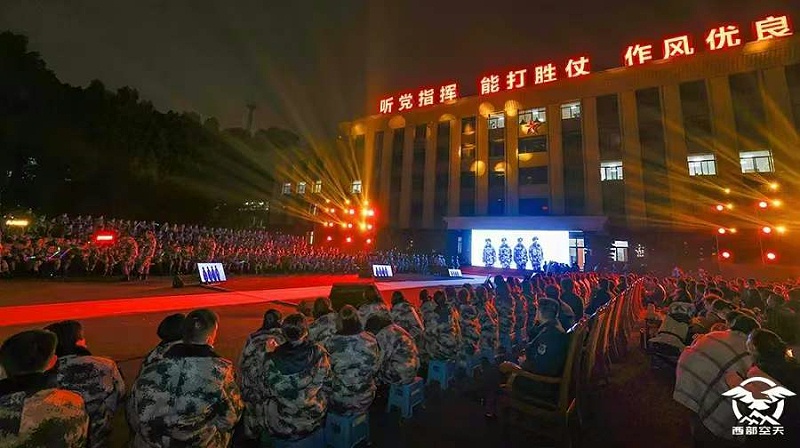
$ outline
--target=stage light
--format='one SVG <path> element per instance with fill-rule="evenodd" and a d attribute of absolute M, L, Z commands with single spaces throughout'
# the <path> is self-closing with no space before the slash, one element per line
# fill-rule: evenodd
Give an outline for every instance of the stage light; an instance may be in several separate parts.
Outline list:
<path fill-rule="evenodd" d="M 727 205 L 726 203 L 726 207 L 728 210 L 732 210 L 734 207 L 733 203 L 728 203 Z"/>
<path fill-rule="evenodd" d="M 718 233 L 721 234 L 725 234 L 727 232 L 725 228 L 720 227 L 718 230 Z"/>
<path fill-rule="evenodd" d="M 767 226 L 765 226 L 762 228 L 762 232 L 766 234 L 770 234 L 772 231 L 771 227 Z"/>
<path fill-rule="evenodd" d="M 725 194 L 729 194 L 731 193 L 731 189 L 730 188 L 726 188 L 723 190 Z"/>
<path fill-rule="evenodd" d="M 347 243 L 351 243 L 352 242 L 352 238 L 351 237 L 347 237 L 346 240 Z"/>
<path fill-rule="evenodd" d="M 778 199 L 776 199 L 772 201 L 772 205 L 775 207 L 780 207 L 782 205 L 782 201 Z"/>
<path fill-rule="evenodd" d="M 330 242 L 331 240 L 332 242 L 332 237 L 330 236 L 329 236 L 325 239 Z"/>
<path fill-rule="evenodd" d="M 763 209 L 768 207 L 768 203 L 765 201 L 760 201 L 758 204 L 759 207 Z"/>
<path fill-rule="evenodd" d="M 367 244 L 371 244 L 372 243 L 372 239 L 367 239 L 366 242 Z"/>
<path fill-rule="evenodd" d="M 364 199 L 366 200 L 363 201 L 364 205 L 369 205 L 369 200 Z"/>
<path fill-rule="evenodd" d="M 721 255 L 722 258 L 726 259 L 730 259 L 731 257 L 731 253 L 728 251 L 722 251 L 720 255 Z"/>
<path fill-rule="evenodd" d="M 25 219 L 9 219 L 5 221 L 6 226 L 13 227 L 26 227 L 29 225 L 29 221 Z"/>
<path fill-rule="evenodd" d="M 737 231 L 737 229 L 735 228 L 731 228 L 727 230 L 732 234 L 735 234 Z"/>
<path fill-rule="evenodd" d="M 341 224 L 342 228 L 346 228 L 345 229 L 347 228 L 347 223 L 342 222 L 344 223 Z"/>
<path fill-rule="evenodd" d="M 786 227 L 784 226 L 778 226 L 777 225 L 776 230 L 779 234 L 782 234 L 786 232 Z"/>
<path fill-rule="evenodd" d="M 349 209 L 349 211 L 348 211 L 350 215 L 354 215 L 355 214 L 355 210 L 353 209 Z"/>
<path fill-rule="evenodd" d="M 348 198 L 346 201 L 345 199 L 345 204 L 349 205 L 350 204 L 350 200 Z"/>
<path fill-rule="evenodd" d="M 368 224 L 367 227 L 368 230 L 372 230 L 373 229 L 373 225 L 372 224 Z"/>
<path fill-rule="evenodd" d="M 352 223 L 348 223 L 347 226 L 347 228 L 352 228 L 353 226 L 353 224 Z"/>
<path fill-rule="evenodd" d="M 777 255 L 773 252 L 767 252 L 766 254 L 766 258 L 771 261 L 774 261 L 777 257 Z"/>
<path fill-rule="evenodd" d="M 329 213 L 335 213 L 335 209 L 334 208 L 330 208 L 329 211 Z"/>
<path fill-rule="evenodd" d="M 373 209 L 369 209 L 368 211 L 367 209 L 367 216 L 370 216 L 371 217 L 375 215 L 375 213 Z"/>
<path fill-rule="evenodd" d="M 105 231 L 100 231 L 94 235 L 94 239 L 95 243 L 102 245 L 109 245 L 115 243 L 116 236 L 113 232 Z"/>
<path fill-rule="evenodd" d="M 716 210 L 718 211 L 722 211 L 726 208 L 721 204 L 718 204 L 717 206 L 716 204 Z"/>
<path fill-rule="evenodd" d="M 329 204 L 331 202 L 330 199 L 326 199 L 325 202 L 327 204 Z"/>
<path fill-rule="evenodd" d="M 774 191 L 778 190 L 779 189 L 779 185 L 777 182 L 773 182 L 769 184 L 770 189 Z"/>
<path fill-rule="evenodd" d="M 365 223 L 361 223 L 360 225 L 360 229 L 363 231 L 364 231 L 368 228 L 367 227 Z"/>

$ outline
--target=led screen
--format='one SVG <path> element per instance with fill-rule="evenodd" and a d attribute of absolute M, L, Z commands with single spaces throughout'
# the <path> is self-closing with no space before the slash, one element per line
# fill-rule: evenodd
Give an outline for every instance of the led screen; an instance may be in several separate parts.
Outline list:
<path fill-rule="evenodd" d="M 219 283 L 227 280 L 222 263 L 198 263 L 198 272 L 202 283 Z"/>
<path fill-rule="evenodd" d="M 518 269 L 522 267 L 518 263 L 524 262 L 524 269 L 530 269 L 537 270 L 547 261 L 570 264 L 569 247 L 569 231 L 484 230 L 480 229 L 473 229 L 471 243 L 471 264 L 475 266 Z M 537 238 L 536 245 L 533 238 Z"/>

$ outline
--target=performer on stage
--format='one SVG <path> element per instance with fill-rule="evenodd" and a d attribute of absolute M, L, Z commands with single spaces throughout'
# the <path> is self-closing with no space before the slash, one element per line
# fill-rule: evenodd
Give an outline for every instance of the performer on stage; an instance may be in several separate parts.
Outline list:
<path fill-rule="evenodd" d="M 523 243 L 523 238 L 518 238 L 518 242 L 514 248 L 514 261 L 516 265 L 518 270 L 525 270 L 528 260 L 528 252 L 526 248 Z"/>
<path fill-rule="evenodd" d="M 532 271 L 541 271 L 542 267 L 543 259 L 543 251 L 541 245 L 539 244 L 538 237 L 533 237 L 531 246 L 529 248 L 530 259 L 532 266 Z"/>
<path fill-rule="evenodd" d="M 485 246 L 483 252 L 483 256 L 482 260 L 486 268 L 487 267 L 491 267 L 495 264 L 496 260 L 496 252 L 492 245 L 491 240 L 487 238 L 485 241 Z"/>
<path fill-rule="evenodd" d="M 507 243 L 507 238 L 503 237 L 501 241 L 501 245 L 499 248 L 499 260 L 503 269 L 509 269 L 512 261 L 512 251 L 511 247 Z"/>

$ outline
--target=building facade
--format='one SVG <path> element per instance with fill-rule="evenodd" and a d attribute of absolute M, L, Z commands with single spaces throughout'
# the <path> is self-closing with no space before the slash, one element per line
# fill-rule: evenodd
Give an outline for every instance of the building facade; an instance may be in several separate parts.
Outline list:
<path fill-rule="evenodd" d="M 449 251 L 463 252 L 468 230 L 479 228 L 561 229 L 576 232 L 576 239 L 594 239 L 601 253 L 623 261 L 641 255 L 641 259 L 661 253 L 661 245 L 671 251 L 672 257 L 685 248 L 689 258 L 713 258 L 721 249 L 720 238 L 773 226 L 784 231 L 793 224 L 790 207 L 778 213 L 780 203 L 795 203 L 800 165 L 800 39 L 796 36 L 747 43 L 721 52 L 699 52 L 691 57 L 666 59 L 635 67 L 618 68 L 552 84 L 465 98 L 423 109 L 369 116 L 342 125 L 363 155 L 364 165 L 374 167 L 372 179 L 364 179 L 382 214 L 381 225 L 395 239 L 400 235 L 433 242 L 447 241 Z M 740 246 L 755 246 L 756 239 L 743 239 Z M 576 248 L 591 246 L 588 241 L 572 241 Z M 768 201 L 767 210 L 756 205 Z"/>

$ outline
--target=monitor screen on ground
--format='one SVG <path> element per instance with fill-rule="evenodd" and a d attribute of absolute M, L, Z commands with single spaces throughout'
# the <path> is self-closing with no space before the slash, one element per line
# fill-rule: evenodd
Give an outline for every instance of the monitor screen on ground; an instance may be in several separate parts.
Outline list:
<path fill-rule="evenodd" d="M 376 278 L 388 278 L 393 277 L 393 271 L 391 265 L 379 265 L 375 264 L 377 265 L 372 265 L 373 275 Z"/>
<path fill-rule="evenodd" d="M 569 231 L 513 230 L 495 230 L 473 229 L 471 240 L 471 262 L 473 266 L 513 269 L 539 270 L 547 262 L 570 264 L 569 247 Z M 518 264 L 524 261 L 524 265 Z"/>
<path fill-rule="evenodd" d="M 218 283 L 227 281 L 227 280 L 222 263 L 197 263 L 201 283 Z"/>

